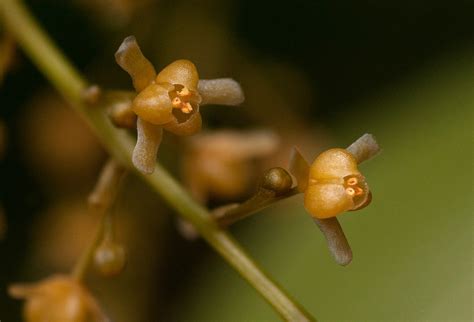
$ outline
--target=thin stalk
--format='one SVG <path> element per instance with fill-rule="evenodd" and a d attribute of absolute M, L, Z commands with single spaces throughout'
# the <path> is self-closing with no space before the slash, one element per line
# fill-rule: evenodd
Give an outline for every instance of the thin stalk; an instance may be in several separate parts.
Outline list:
<path fill-rule="evenodd" d="M 182 217 L 191 222 L 203 237 L 249 284 L 253 286 L 285 321 L 315 321 L 314 317 L 303 308 L 294 300 L 253 261 L 233 238 L 213 221 L 208 211 L 194 201 L 177 182 L 158 163 L 153 175 L 144 175 L 137 172 L 131 164 L 133 141 L 127 133 L 114 127 L 109 120 L 102 109 L 97 106 L 87 106 L 82 99 L 82 93 L 87 87 L 87 82 L 76 70 L 56 47 L 24 6 L 20 0 L 0 0 L 0 15 L 6 26 L 15 37 L 24 50 L 43 73 L 62 95 L 72 104 L 74 108 L 89 124 L 110 154 L 125 166 L 133 170 L 139 175 L 179 213 Z"/>
<path fill-rule="evenodd" d="M 274 195 L 268 196 L 261 192 L 256 194 L 248 200 L 239 205 L 235 205 L 234 207 L 223 206 L 224 208 L 220 207 L 214 210 L 212 214 L 214 218 L 218 223 L 222 227 L 228 227 L 236 222 L 241 220 L 262 210 L 281 200 L 286 199 L 300 193 L 297 188 L 293 188 L 283 195 L 275 196 Z M 222 209 L 223 211 L 219 211 Z"/>
<path fill-rule="evenodd" d="M 89 267 L 92 262 L 94 255 L 96 249 L 103 238 L 104 232 L 105 231 L 108 219 L 107 218 L 111 215 L 108 213 L 103 213 L 98 226 L 93 236 L 93 240 L 92 241 L 81 255 L 72 270 L 71 275 L 74 278 L 79 281 L 83 280 Z"/>
<path fill-rule="evenodd" d="M 113 215 L 110 210 L 115 201 L 121 185 L 121 182 L 126 174 L 126 169 L 116 162 L 114 159 L 110 158 L 102 169 L 97 182 L 88 199 L 88 203 L 90 210 L 94 212 L 101 217 L 100 221 L 93 237 L 92 241 L 81 255 L 72 270 L 71 275 L 77 280 L 83 279 L 93 259 L 95 251 L 102 240 L 112 233 Z"/>

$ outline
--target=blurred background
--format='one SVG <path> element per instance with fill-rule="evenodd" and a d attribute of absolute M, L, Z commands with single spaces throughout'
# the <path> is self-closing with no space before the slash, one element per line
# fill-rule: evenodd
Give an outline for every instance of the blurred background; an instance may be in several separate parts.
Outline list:
<path fill-rule="evenodd" d="M 193 1 L 159 0 L 81 0 L 67 1 L 31 0 L 26 2 L 57 44 L 89 80 L 106 88 L 131 90 L 130 78 L 114 63 L 113 54 L 124 37 L 134 33 L 146 56 L 160 69 L 175 59 L 188 58 L 195 63 L 202 78 L 233 77 L 243 85 L 247 101 L 240 107 L 204 106 L 202 113 L 208 136 L 221 129 L 240 131 L 271 130 L 273 143 L 266 153 L 248 157 L 237 170 L 243 179 L 226 190 L 213 187 L 211 182 L 197 183 L 201 201 L 211 207 L 248 198 L 262 169 L 277 165 L 286 167 L 291 147 L 296 144 L 311 161 L 323 148 L 347 146 L 366 131 L 375 134 L 384 153 L 361 167 L 375 196 L 371 206 L 359 212 L 345 214 L 340 218 L 355 255 L 352 264 L 341 268 L 331 258 L 322 235 L 303 208 L 301 195 L 280 203 L 230 228 L 236 237 L 278 282 L 321 321 L 473 321 L 473 251 L 472 227 L 473 199 L 472 146 L 474 94 L 474 3 L 470 1 L 367 1 L 363 2 L 214 0 Z M 98 220 L 87 210 L 86 199 L 107 156 L 94 136 L 2 29 L 0 29 L 1 66 L 0 75 L 0 320 L 18 322 L 22 303 L 8 298 L 5 286 L 18 281 L 35 281 L 56 272 L 67 272 L 91 239 Z M 201 240 L 190 242 L 179 236 L 174 212 L 135 176 L 128 176 L 115 208 L 119 240 L 125 245 L 129 256 L 127 270 L 115 279 L 101 279 L 92 270 L 86 282 L 114 321 L 278 321 L 278 317 L 250 286 Z M 186 167 L 198 158 L 212 153 L 197 153 L 191 142 L 166 134 L 158 159 L 187 185 Z M 224 168 L 234 170 L 236 165 L 227 163 Z"/>

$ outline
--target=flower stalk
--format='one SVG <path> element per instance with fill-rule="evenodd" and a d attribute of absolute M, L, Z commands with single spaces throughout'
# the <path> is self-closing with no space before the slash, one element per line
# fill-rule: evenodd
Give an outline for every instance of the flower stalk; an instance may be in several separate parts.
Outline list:
<path fill-rule="evenodd" d="M 126 169 L 112 158 L 107 161 L 100 174 L 96 185 L 88 198 L 89 207 L 100 216 L 100 221 L 93 237 L 93 239 L 89 245 L 79 258 L 71 273 L 72 277 L 78 280 L 82 280 L 91 264 L 96 250 L 99 245 L 104 238 L 113 238 L 113 219 L 112 215 L 109 211 L 115 200 L 119 191 L 121 182 L 126 173 Z"/>
<path fill-rule="evenodd" d="M 292 184 L 292 179 L 288 172 L 282 168 L 271 168 L 265 172 L 256 192 L 251 198 L 239 205 L 236 204 L 223 206 L 216 209 L 212 212 L 214 220 L 222 227 L 227 227 L 238 221 L 243 219 L 269 206 L 282 199 L 288 198 L 300 192 L 295 188 L 291 188 Z"/>

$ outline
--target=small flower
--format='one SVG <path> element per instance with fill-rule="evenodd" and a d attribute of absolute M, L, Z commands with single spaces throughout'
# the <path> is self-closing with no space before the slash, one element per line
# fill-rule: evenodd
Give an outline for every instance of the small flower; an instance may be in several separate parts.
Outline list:
<path fill-rule="evenodd" d="M 153 172 L 155 164 L 156 155 L 161 141 L 163 129 L 177 135 L 192 135 L 200 131 L 202 122 L 199 110 L 201 104 L 237 105 L 243 102 L 244 96 L 239 84 L 231 79 L 199 80 L 197 69 L 191 61 L 182 59 L 174 62 L 164 68 L 158 75 L 153 66 L 143 55 L 134 36 L 129 36 L 122 43 L 115 55 L 116 61 L 132 78 L 134 86 L 138 94 L 132 102 L 132 109 L 138 117 L 137 124 L 138 139 L 133 155 L 133 164 L 141 171 L 148 174 Z"/>
<path fill-rule="evenodd" d="M 348 265 L 352 259 L 352 251 L 336 216 L 346 211 L 359 210 L 370 204 L 372 196 L 364 177 L 358 169 L 358 164 L 375 156 L 380 152 L 380 148 L 372 134 L 364 134 L 346 149 L 337 148 L 328 150 L 320 154 L 310 166 L 298 150 L 294 148 L 290 161 L 289 169 L 297 181 L 297 187 L 299 191 L 304 193 L 304 205 L 326 238 L 329 249 L 337 263 L 341 265 Z"/>
<path fill-rule="evenodd" d="M 345 211 L 361 209 L 370 203 L 370 191 L 363 175 L 359 172 L 355 158 L 350 153 L 343 149 L 331 149 L 322 153 L 318 156 L 310 167 L 307 188 L 304 194 L 304 201 L 305 207 L 311 215 L 317 218 L 326 218 L 333 217 Z"/>
<path fill-rule="evenodd" d="M 357 210 L 363 208 L 369 204 L 371 200 L 371 194 L 364 176 L 359 172 L 355 157 L 345 149 L 335 148 L 326 151 L 320 154 L 310 166 L 295 148 L 290 167 L 291 172 L 296 176 L 300 190 L 304 192 L 304 203 L 307 210 L 313 217 L 321 219 L 333 217 L 343 212 L 351 210 Z"/>
<path fill-rule="evenodd" d="M 104 322 L 109 321 L 101 310 L 96 301 L 83 285 L 69 276 L 59 275 L 55 275 L 37 283 L 28 285 L 14 285 L 9 288 L 9 294 L 14 298 L 26 300 L 23 313 L 26 322 Z"/>
<path fill-rule="evenodd" d="M 211 197 L 223 199 L 234 200 L 241 198 L 250 188 L 252 180 L 256 175 L 256 169 L 250 165 L 252 161 L 264 159 L 276 151 L 279 140 L 276 135 L 268 131 L 259 130 L 240 132 L 229 130 L 221 130 L 213 132 L 202 133 L 189 139 L 182 166 L 182 176 L 185 184 L 194 198 L 204 204 L 208 202 Z"/>

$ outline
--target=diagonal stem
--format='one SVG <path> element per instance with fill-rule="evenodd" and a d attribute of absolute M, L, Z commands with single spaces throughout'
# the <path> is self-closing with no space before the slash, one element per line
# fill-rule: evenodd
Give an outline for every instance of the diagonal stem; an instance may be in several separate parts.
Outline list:
<path fill-rule="evenodd" d="M 88 83 L 55 46 L 25 7 L 20 0 L 0 0 L 0 18 L 35 64 L 56 88 L 85 120 L 95 132 L 109 153 L 127 168 L 134 169 L 131 163 L 133 141 L 125 131 L 117 129 L 112 125 L 101 108 L 97 106 L 87 106 L 82 99 L 82 94 Z M 249 284 L 253 286 L 285 321 L 315 321 L 314 317 L 298 304 L 251 259 L 230 234 L 219 228 L 212 219 L 208 211 L 196 203 L 172 177 L 158 164 L 153 175 L 144 175 L 136 172 L 184 218 L 192 223 L 202 236 Z"/>

